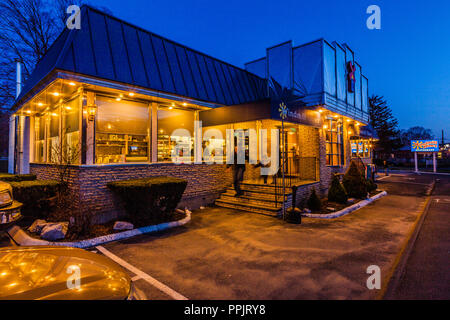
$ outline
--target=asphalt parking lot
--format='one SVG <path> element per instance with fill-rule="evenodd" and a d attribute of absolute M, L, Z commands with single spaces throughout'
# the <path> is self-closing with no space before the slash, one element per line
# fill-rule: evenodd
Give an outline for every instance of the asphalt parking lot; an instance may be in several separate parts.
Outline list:
<path fill-rule="evenodd" d="M 137 287 L 143 291 L 149 299 L 172 299 L 176 298 L 201 299 L 375 299 L 381 290 L 369 290 L 366 285 L 368 265 L 379 265 L 383 279 L 388 274 L 399 251 L 419 214 L 423 210 L 426 198 L 426 192 L 434 178 L 429 176 L 392 175 L 379 181 L 379 187 L 388 191 L 389 195 L 347 216 L 333 220 L 304 219 L 302 225 L 292 225 L 271 217 L 228 209 L 213 207 L 193 212 L 191 221 L 188 225 L 157 234 L 145 235 L 129 240 L 106 244 L 100 248 L 112 258 L 116 257 L 139 273 L 131 272 Z"/>
<path fill-rule="evenodd" d="M 140 236 L 128 240 L 110 243 L 90 250 L 108 256 L 123 266 L 129 273 L 136 287 L 149 299 L 373 299 L 379 297 L 380 289 L 369 290 L 366 285 L 368 265 L 378 265 L 381 270 L 381 277 L 385 280 L 392 268 L 393 263 L 419 214 L 423 211 L 427 191 L 436 177 L 428 175 L 393 174 L 378 181 L 379 188 L 387 191 L 388 195 L 361 209 L 341 218 L 330 220 L 304 218 L 301 225 L 288 224 L 276 218 L 224 208 L 210 207 L 192 212 L 192 221 L 184 226 L 158 233 Z M 420 277 L 420 264 L 424 262 L 416 257 L 416 269 L 411 269 L 407 275 Z M 411 283 L 419 280 L 413 279 L 401 288 L 403 293 L 411 291 Z M 0 237 L 0 246 L 12 245 L 8 237 Z"/>

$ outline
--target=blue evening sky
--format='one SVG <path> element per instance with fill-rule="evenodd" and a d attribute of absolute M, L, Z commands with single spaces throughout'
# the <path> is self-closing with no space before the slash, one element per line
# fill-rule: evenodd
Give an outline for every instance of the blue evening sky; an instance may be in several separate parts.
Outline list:
<path fill-rule="evenodd" d="M 289 40 L 297 45 L 321 38 L 347 44 L 355 51 L 355 59 L 361 64 L 363 72 L 369 79 L 369 94 L 384 95 L 403 129 L 418 125 L 431 129 L 439 139 L 444 128 L 446 140 L 450 138 L 450 0 L 430 0 L 426 1 L 410 0 L 307 0 L 230 0 L 226 1 L 204 0 L 177 1 L 173 0 L 91 0 L 92 5 L 108 7 L 113 15 L 180 43 L 243 68 L 244 63 L 264 56 L 267 47 Z M 381 7 L 381 30 L 369 30 L 366 26 L 366 9 L 371 3 Z"/>

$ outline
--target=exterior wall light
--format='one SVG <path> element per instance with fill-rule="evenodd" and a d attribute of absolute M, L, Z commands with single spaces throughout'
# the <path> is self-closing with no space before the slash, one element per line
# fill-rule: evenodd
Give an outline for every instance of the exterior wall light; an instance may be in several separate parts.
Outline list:
<path fill-rule="evenodd" d="M 97 107 L 96 105 L 92 105 L 87 107 L 88 119 L 89 121 L 93 121 L 95 118 L 95 116 L 97 111 Z"/>

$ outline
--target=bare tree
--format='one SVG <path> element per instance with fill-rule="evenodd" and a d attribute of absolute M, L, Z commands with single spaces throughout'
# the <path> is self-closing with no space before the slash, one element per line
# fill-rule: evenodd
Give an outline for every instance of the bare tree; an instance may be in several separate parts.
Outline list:
<path fill-rule="evenodd" d="M 42 58 L 61 29 L 61 23 L 54 19 L 54 8 L 50 5 L 48 1 L 40 0 L 3 0 L 0 4 L 0 40 L 0 105 L 4 107 L 10 107 L 15 97 L 15 67 L 14 60 L 18 58 L 22 61 L 23 67 L 23 78 L 27 79 L 38 61 Z"/>

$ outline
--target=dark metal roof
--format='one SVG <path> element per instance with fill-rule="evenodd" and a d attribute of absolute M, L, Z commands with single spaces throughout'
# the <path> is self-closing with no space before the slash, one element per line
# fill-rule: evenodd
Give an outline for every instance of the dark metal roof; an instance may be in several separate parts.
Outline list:
<path fill-rule="evenodd" d="M 81 11 L 81 29 L 68 30 L 66 27 L 36 66 L 13 107 L 17 106 L 25 96 L 29 95 L 34 87 L 54 70 L 61 70 L 137 86 L 219 104 L 228 105 L 241 104 L 266 98 L 266 80 L 244 70 L 191 49 L 118 19 L 88 6 L 82 6 Z"/>

